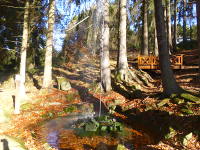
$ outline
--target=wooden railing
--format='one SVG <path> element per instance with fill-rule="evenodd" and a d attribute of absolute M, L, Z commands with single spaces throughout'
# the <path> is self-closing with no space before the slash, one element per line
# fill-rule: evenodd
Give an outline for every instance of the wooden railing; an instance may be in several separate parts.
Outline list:
<path fill-rule="evenodd" d="M 159 69 L 159 58 L 156 56 L 140 56 L 142 55 L 138 56 L 138 68 L 141 69 Z M 172 55 L 174 56 L 170 56 L 172 57 L 170 58 L 173 69 L 181 69 L 183 65 L 183 55 Z"/>

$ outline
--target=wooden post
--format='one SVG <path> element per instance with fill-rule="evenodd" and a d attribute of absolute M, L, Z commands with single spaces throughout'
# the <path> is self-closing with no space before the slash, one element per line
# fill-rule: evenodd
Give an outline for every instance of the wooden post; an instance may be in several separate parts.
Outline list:
<path fill-rule="evenodd" d="M 18 73 L 15 77 L 15 87 L 16 87 L 15 91 L 15 95 L 14 108 L 14 114 L 19 114 L 20 112 L 20 103 L 24 95 L 25 91 L 24 85 L 24 81 L 22 81 L 22 79 L 20 75 Z"/>

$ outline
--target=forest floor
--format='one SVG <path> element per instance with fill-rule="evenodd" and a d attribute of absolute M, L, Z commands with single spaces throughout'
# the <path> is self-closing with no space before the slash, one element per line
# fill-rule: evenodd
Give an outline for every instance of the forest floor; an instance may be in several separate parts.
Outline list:
<path fill-rule="evenodd" d="M 123 96 L 116 91 L 112 91 L 108 93 L 103 93 L 101 92 L 99 76 L 99 67 L 97 59 L 85 55 L 83 59 L 75 63 L 69 63 L 65 66 L 54 67 L 53 76 L 54 80 L 58 76 L 63 76 L 68 78 L 72 86 L 72 89 L 68 91 L 62 91 L 55 88 L 45 90 L 41 89 L 42 81 L 42 77 L 41 73 L 28 76 L 26 85 L 27 91 L 27 96 L 21 107 L 21 112 L 18 116 L 13 114 L 14 80 L 7 75 L 5 77 L 1 82 L 0 93 L 0 111 L 3 110 L 4 120 L 0 125 L 0 137 L 1 141 L 4 145 L 4 150 L 6 145 L 12 150 L 11 141 L 9 138 L 20 140 L 20 143 L 29 150 L 39 150 L 54 149 L 49 147 L 45 140 L 41 138 L 40 131 L 40 123 L 57 117 L 69 115 L 71 113 L 65 110 L 70 104 L 74 104 L 86 102 L 93 103 L 95 111 L 99 112 L 99 101 L 103 101 L 102 111 L 105 112 L 108 110 L 108 105 L 117 99 L 121 101 L 117 107 L 114 116 L 120 121 L 130 125 L 134 134 L 133 143 L 136 150 L 180 150 L 184 149 L 196 150 L 200 149 L 200 143 L 199 139 L 200 135 L 200 111 L 199 104 L 192 104 L 182 101 L 174 102 L 172 97 L 168 99 L 161 98 L 162 87 L 160 77 L 160 72 L 157 70 L 147 72 L 154 78 L 153 86 L 141 94 L 140 98 L 132 98 Z M 200 96 L 200 83 L 197 64 L 198 64 L 198 55 L 197 50 L 186 50 L 181 52 L 184 56 L 184 66 L 191 66 L 181 70 L 175 70 L 174 73 L 178 83 L 181 87 L 197 96 Z M 111 65 L 114 69 L 116 61 L 111 61 Z M 122 108 L 128 108 L 126 111 L 122 111 Z M 134 56 L 130 54 L 129 59 Z"/>

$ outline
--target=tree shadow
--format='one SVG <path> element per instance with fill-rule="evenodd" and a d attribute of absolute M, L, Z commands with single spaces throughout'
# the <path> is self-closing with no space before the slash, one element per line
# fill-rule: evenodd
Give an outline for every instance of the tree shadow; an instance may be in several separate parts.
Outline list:
<path fill-rule="evenodd" d="M 200 121 L 200 117 L 199 115 L 193 116 L 178 116 L 173 114 L 171 115 L 167 112 L 166 111 L 154 110 L 150 110 L 143 112 L 142 112 L 135 114 L 134 111 L 136 110 L 132 109 L 124 112 L 118 109 L 117 111 L 122 114 L 128 117 L 127 118 L 127 119 L 121 121 L 124 121 L 134 129 L 138 131 L 142 131 L 147 134 L 151 136 L 153 140 L 151 144 L 158 144 L 160 141 L 165 139 L 166 135 L 170 132 L 169 129 L 172 128 L 183 136 L 179 138 L 183 137 L 188 134 L 195 131 L 200 131 L 200 125 L 199 127 Z M 172 147 L 179 149 L 183 149 L 183 147 L 181 146 L 173 145 L 173 143 L 170 143 Z"/>
<path fill-rule="evenodd" d="M 14 78 L 15 72 L 10 71 L 12 72 L 6 71 L 8 72 L 1 72 L 0 75 L 1 79 L 0 77 L 0 84 L 2 84 L 10 78 Z"/>
<path fill-rule="evenodd" d="M 41 89 L 42 87 L 41 85 L 40 87 L 38 80 L 34 78 L 33 74 L 29 73 L 27 73 L 28 75 L 33 81 L 34 86 L 38 89 Z"/>
<path fill-rule="evenodd" d="M 97 98 L 92 95 L 86 87 L 74 84 L 71 84 L 73 88 L 77 90 L 80 96 L 82 101 L 84 102 L 88 102 L 93 104 L 94 105 L 94 109 L 96 113 L 97 112 L 101 111 L 102 114 L 106 114 L 104 113 L 108 112 L 107 109 L 103 103 L 101 101 L 101 107 L 100 104 L 100 99 Z"/>
<path fill-rule="evenodd" d="M 9 147 L 7 139 L 1 139 L 1 141 L 3 144 L 3 150 L 10 150 Z"/>

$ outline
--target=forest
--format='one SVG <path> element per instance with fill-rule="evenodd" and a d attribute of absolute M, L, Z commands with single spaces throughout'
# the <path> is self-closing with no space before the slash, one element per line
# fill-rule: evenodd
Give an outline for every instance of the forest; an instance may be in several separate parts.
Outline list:
<path fill-rule="evenodd" d="M 200 0 L 194 0 L 0 0 L 0 7 L 0 142 L 0 150 L 200 150 L 200 13 Z"/>

